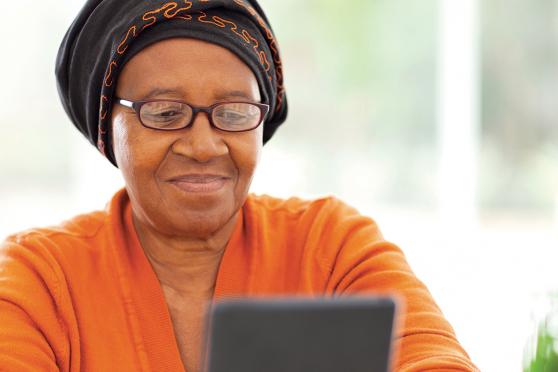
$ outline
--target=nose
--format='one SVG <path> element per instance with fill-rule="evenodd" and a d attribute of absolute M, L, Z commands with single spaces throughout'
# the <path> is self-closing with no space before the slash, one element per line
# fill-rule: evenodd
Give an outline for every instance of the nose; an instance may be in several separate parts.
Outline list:
<path fill-rule="evenodd" d="M 223 134 L 211 127 L 207 114 L 203 112 L 199 112 L 194 119 L 192 124 L 188 127 L 180 131 L 180 139 L 174 142 L 172 147 L 172 151 L 177 154 L 182 155 L 202 163 L 208 162 L 214 158 L 228 154 L 228 148 L 223 138 Z"/>

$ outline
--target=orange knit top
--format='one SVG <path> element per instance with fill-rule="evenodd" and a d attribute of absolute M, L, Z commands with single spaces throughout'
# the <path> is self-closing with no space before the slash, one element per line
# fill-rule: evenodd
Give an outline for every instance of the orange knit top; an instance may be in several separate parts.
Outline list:
<path fill-rule="evenodd" d="M 0 246 L 0 371 L 84 371 L 155 372 L 184 371 L 176 341 L 171 320 L 159 282 L 141 247 L 132 223 L 131 205 L 125 190 L 121 190 L 113 198 L 106 210 L 79 216 L 56 227 L 32 230 L 11 236 Z M 340 201 L 331 197 L 308 201 L 292 198 L 287 200 L 250 195 L 243 206 L 221 262 L 215 287 L 215 298 L 272 295 L 340 295 L 356 293 L 398 293 L 405 302 L 403 320 L 397 332 L 399 351 L 395 365 L 397 371 L 477 371 L 426 288 L 414 275 L 399 248 L 383 239 L 375 223 Z"/>

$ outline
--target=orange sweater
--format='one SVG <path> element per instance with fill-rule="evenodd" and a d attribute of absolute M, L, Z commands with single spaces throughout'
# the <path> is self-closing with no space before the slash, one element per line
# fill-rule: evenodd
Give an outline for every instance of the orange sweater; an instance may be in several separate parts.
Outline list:
<path fill-rule="evenodd" d="M 172 324 L 161 287 L 140 245 L 132 224 L 130 202 L 125 190 L 120 190 L 106 210 L 79 216 L 57 227 L 33 230 L 9 237 L 0 249 L 0 371 L 120 371 L 184 371 L 174 336 Z M 375 223 L 335 198 L 324 198 L 313 201 L 296 199 L 282 200 L 264 196 L 248 196 L 220 265 L 215 290 L 215 297 L 303 294 L 308 296 L 370 292 L 399 293 L 405 301 L 405 322 L 399 331 L 400 351 L 396 366 L 398 371 L 419 371 L 434 370 L 472 371 L 476 370 L 425 287 L 413 274 L 399 249 L 383 239 Z"/>

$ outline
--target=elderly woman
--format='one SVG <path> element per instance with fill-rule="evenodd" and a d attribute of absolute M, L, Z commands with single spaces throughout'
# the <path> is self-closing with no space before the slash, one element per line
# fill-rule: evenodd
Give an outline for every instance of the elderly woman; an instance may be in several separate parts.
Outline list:
<path fill-rule="evenodd" d="M 115 195 L 106 210 L 82 215 L 53 228 L 37 229 L 10 236 L 0 249 L 0 370 L 6 371 L 199 371 L 202 366 L 202 333 L 206 309 L 213 300 L 241 296 L 284 295 L 332 296 L 365 293 L 397 293 L 405 300 L 404 322 L 398 330 L 399 353 L 395 368 L 406 371 L 445 370 L 471 371 L 476 370 L 424 285 L 411 272 L 400 249 L 384 240 L 374 222 L 333 197 L 309 201 L 293 198 L 286 200 L 247 194 L 263 147 L 286 117 L 287 106 L 277 41 L 262 10 L 255 0 L 197 0 L 187 1 L 88 0 L 69 29 L 60 47 L 56 70 L 61 101 L 72 122 L 123 174 L 126 187 Z"/>

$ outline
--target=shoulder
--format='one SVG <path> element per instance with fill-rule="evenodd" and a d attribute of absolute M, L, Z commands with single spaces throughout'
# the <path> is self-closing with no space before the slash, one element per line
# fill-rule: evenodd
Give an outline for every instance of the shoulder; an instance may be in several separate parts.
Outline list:
<path fill-rule="evenodd" d="M 31 229 L 8 236 L 4 242 L 0 242 L 0 290 L 6 289 L 7 281 L 18 281 L 23 283 L 29 280 L 40 281 L 51 284 L 67 280 L 72 277 L 80 278 L 84 272 L 92 271 L 104 262 L 110 255 L 110 248 L 114 248 L 114 235 L 116 231 L 122 228 L 123 213 L 128 201 L 126 192 L 122 189 L 113 198 L 105 210 L 94 211 L 74 217 L 55 226 Z"/>
<path fill-rule="evenodd" d="M 95 211 L 93 212 L 79 215 L 53 226 L 33 228 L 12 234 L 6 238 L 6 241 L 17 243 L 24 243 L 38 239 L 47 238 L 54 239 L 66 237 L 87 238 L 95 235 L 99 229 L 105 222 L 107 213 L 104 211 Z"/>
<path fill-rule="evenodd" d="M 127 194 L 121 189 L 112 199 L 105 210 L 99 210 L 79 215 L 53 226 L 30 229 L 8 236 L 0 246 L 0 257 L 15 251 L 31 250 L 35 255 L 41 255 L 50 259 L 70 256 L 80 253 L 91 252 L 103 246 L 102 242 L 106 241 L 112 230 L 117 229 L 122 219 L 127 200 Z"/>
<path fill-rule="evenodd" d="M 248 198 L 244 208 L 248 213 L 252 213 L 257 219 L 265 218 L 277 223 L 291 221 L 302 227 L 306 226 L 315 229 L 322 230 L 326 230 L 331 233 L 336 232 L 344 232 L 363 226 L 372 227 L 379 235 L 379 231 L 375 222 L 372 218 L 363 215 L 355 208 L 334 196 L 326 196 L 313 199 L 305 199 L 297 197 L 291 197 L 286 199 L 273 197 L 268 195 L 257 195 L 251 194 Z"/>
<path fill-rule="evenodd" d="M 386 242 L 383 238 L 374 220 L 361 214 L 354 208 L 335 197 L 330 196 L 309 200 L 298 198 L 279 199 L 265 195 L 259 196 L 250 195 L 245 205 L 243 218 L 246 231 L 254 236 L 260 262 L 258 267 L 268 275 L 272 272 L 283 278 L 288 272 L 288 278 L 284 279 L 287 284 L 292 279 L 293 291 L 307 291 L 315 293 L 334 293 L 351 280 L 353 275 L 359 275 L 363 272 L 384 270 L 378 262 L 384 263 L 387 256 L 400 253 L 397 247 Z M 394 260 L 390 260 L 388 269 L 393 266 Z M 361 270 L 364 262 L 368 267 Z"/>
<path fill-rule="evenodd" d="M 8 236 L 0 247 L 0 255 L 18 248 L 23 249 L 26 247 L 31 248 L 39 253 L 41 249 L 51 249 L 62 248 L 69 243 L 75 243 L 81 241 L 87 241 L 95 238 L 106 223 L 107 217 L 107 213 L 103 211 L 96 211 L 90 213 L 79 215 L 54 226 L 30 229 Z"/>
<path fill-rule="evenodd" d="M 367 249 L 373 244 L 383 241 L 383 237 L 375 221 L 368 217 L 361 214 L 354 208 L 334 196 L 327 196 L 309 200 L 293 197 L 286 199 L 277 198 L 266 195 L 257 196 L 251 195 L 248 199 L 244 209 L 244 219 L 249 222 L 252 229 L 258 231 L 262 241 L 273 242 L 273 249 L 280 247 L 285 248 L 278 250 L 290 255 L 297 254 L 312 257 L 313 262 L 320 261 L 322 266 L 327 266 L 329 271 L 340 256 L 341 252 L 350 256 Z"/>
<path fill-rule="evenodd" d="M 78 256 L 84 256 L 85 251 L 90 252 L 96 246 L 94 243 L 106 221 L 106 213 L 101 211 L 94 212 L 77 216 L 58 225 L 44 228 L 34 228 L 8 236 L 0 245 L 0 280 L 23 280 L 27 277 L 34 277 L 38 275 L 42 280 L 46 280 L 52 283 L 56 282 L 58 278 L 63 277 L 63 266 L 78 264 L 80 262 L 75 262 Z"/>
<path fill-rule="evenodd" d="M 35 358 L 44 357 L 44 363 L 50 362 L 54 365 L 54 354 L 59 361 L 67 361 L 70 350 L 68 335 L 76 335 L 74 299 L 75 290 L 88 285 L 87 280 L 82 280 L 88 271 L 99 266 L 99 241 L 106 238 L 102 228 L 108 225 L 106 212 L 98 211 L 77 216 L 58 225 L 44 228 L 36 228 L 11 235 L 5 241 L 0 243 L 0 322 L 2 340 L 21 347 L 27 355 L 34 354 Z M 27 342 L 17 343 L 24 338 Z M 43 354 L 43 349 L 49 353 Z"/>
<path fill-rule="evenodd" d="M 5 241 L 0 243 L 0 307 L 6 319 L 0 322 L 0 328 L 6 327 L 6 322 L 12 325 L 22 321 L 26 326 L 13 326 L 11 332 L 19 336 L 17 328 L 26 328 L 29 335 L 43 335 L 65 356 L 68 351 L 67 337 L 69 333 L 76 334 L 75 303 L 83 303 L 78 297 L 82 298 L 92 291 L 91 283 L 105 272 L 112 271 L 111 261 L 113 244 L 110 235 L 115 222 L 108 211 L 96 211 L 77 216 L 58 225 L 44 228 L 35 228 L 9 236 Z"/>
<path fill-rule="evenodd" d="M 246 204 L 248 208 L 272 214 L 284 214 L 291 217 L 298 217 L 306 215 L 335 214 L 358 214 L 358 211 L 334 196 L 325 196 L 312 199 L 306 199 L 294 196 L 287 198 L 280 198 L 264 194 L 260 195 L 250 194 L 247 199 Z"/>

